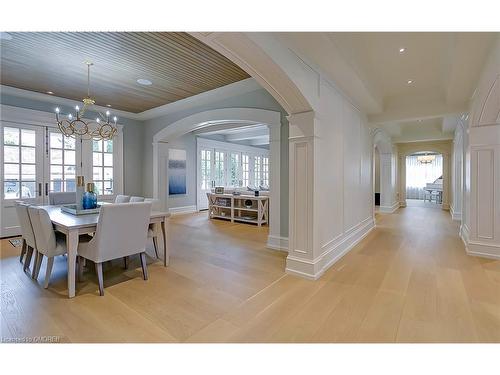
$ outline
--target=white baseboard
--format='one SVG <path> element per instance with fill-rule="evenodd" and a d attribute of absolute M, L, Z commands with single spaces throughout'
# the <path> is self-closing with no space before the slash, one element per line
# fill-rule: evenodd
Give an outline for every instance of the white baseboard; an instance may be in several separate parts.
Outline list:
<path fill-rule="evenodd" d="M 460 228 L 460 236 L 465 246 L 467 255 L 476 256 L 493 259 L 500 259 L 500 246 L 498 245 L 491 244 L 478 241 L 472 241 L 470 240 L 468 227 L 466 225 L 462 224 Z"/>
<path fill-rule="evenodd" d="M 393 213 L 400 207 L 400 203 L 399 202 L 395 202 L 390 206 L 379 206 L 379 208 L 378 212 L 383 213 Z"/>
<path fill-rule="evenodd" d="M 290 255 L 288 255 L 286 262 L 286 272 L 292 274 L 309 279 L 315 280 L 319 279 L 328 268 L 329 268 L 347 253 L 365 237 L 374 227 L 374 222 L 373 217 L 369 217 L 350 230 L 329 243 L 323 247 L 324 251 L 320 256 L 311 261 Z"/>
<path fill-rule="evenodd" d="M 172 215 L 176 215 L 192 213 L 197 212 L 197 206 L 195 205 L 191 205 L 193 206 L 189 206 L 175 207 L 169 208 L 169 213 Z"/>
<path fill-rule="evenodd" d="M 461 221 L 462 217 L 462 216 L 461 212 L 456 212 L 453 206 L 450 205 L 450 209 L 449 209 L 452 220 L 457 221 Z"/>
<path fill-rule="evenodd" d="M 269 235 L 266 247 L 274 250 L 278 250 L 288 252 L 288 237 L 275 236 Z"/>

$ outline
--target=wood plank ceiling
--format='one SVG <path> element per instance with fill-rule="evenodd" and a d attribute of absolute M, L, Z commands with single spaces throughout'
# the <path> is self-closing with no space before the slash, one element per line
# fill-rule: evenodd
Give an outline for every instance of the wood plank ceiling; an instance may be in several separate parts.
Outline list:
<path fill-rule="evenodd" d="M 91 61 L 95 64 L 91 69 L 91 95 L 96 99 L 96 104 L 104 106 L 109 104 L 112 108 L 137 113 L 248 78 L 248 74 L 223 56 L 186 33 L 156 32 L 39 32 L 28 32 L 24 33 L 10 33 L 12 40 L 1 40 L 1 84 L 9 86 L 44 93 L 51 91 L 57 96 L 78 100 L 86 96 L 86 83 L 87 77 L 85 61 Z M 138 84 L 137 79 L 152 80 L 152 86 L 143 86 Z"/>

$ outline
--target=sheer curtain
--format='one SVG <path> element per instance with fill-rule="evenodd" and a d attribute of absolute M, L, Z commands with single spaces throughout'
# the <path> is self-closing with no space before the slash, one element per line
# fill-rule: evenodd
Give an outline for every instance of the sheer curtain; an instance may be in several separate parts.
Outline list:
<path fill-rule="evenodd" d="M 433 162 L 428 164 L 422 164 L 417 161 L 418 155 L 411 155 L 406 157 L 406 197 L 409 199 L 419 199 L 423 200 L 425 192 L 423 188 L 425 187 L 427 183 L 432 183 L 442 175 L 443 171 L 443 160 L 442 155 L 437 155 Z"/>

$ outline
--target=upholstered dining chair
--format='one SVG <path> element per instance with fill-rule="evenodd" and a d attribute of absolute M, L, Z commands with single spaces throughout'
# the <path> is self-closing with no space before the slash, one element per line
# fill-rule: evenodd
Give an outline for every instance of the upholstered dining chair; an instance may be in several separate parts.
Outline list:
<path fill-rule="evenodd" d="M 24 271 L 30 266 L 32 255 L 36 248 L 35 237 L 32 226 L 28 211 L 29 204 L 27 204 L 21 201 L 16 201 L 16 211 L 18 218 L 21 230 L 22 240 L 22 246 L 20 258 L 21 263 L 25 254 L 26 256 L 23 268 Z"/>
<path fill-rule="evenodd" d="M 130 203 L 137 202 L 144 202 L 145 200 L 145 198 L 144 197 L 136 196 L 131 196 L 129 201 Z"/>
<path fill-rule="evenodd" d="M 75 204 L 76 202 L 76 193 L 74 192 L 50 192 L 49 195 L 49 204 L 52 205 Z"/>
<path fill-rule="evenodd" d="M 124 195 L 117 195 L 115 199 L 115 203 L 126 203 L 130 201 L 130 196 Z"/>
<path fill-rule="evenodd" d="M 52 223 L 48 214 L 43 208 L 32 206 L 28 208 L 29 215 L 32 225 L 36 243 L 36 254 L 32 276 L 37 281 L 40 270 L 42 261 L 45 255 L 47 258 L 47 262 L 46 273 L 44 283 L 44 288 L 48 288 L 51 273 L 55 256 L 64 254 L 67 252 L 66 247 L 66 240 L 64 235 L 57 235 L 53 228 Z"/>
<path fill-rule="evenodd" d="M 104 295 L 102 263 L 113 259 L 124 258 L 138 253 L 140 257 L 144 280 L 148 279 L 145 251 L 152 203 L 148 202 L 138 202 L 136 203 L 129 203 L 109 205 L 105 205 L 100 208 L 98 223 L 94 237 L 88 243 L 80 243 L 78 249 L 78 256 L 90 260 L 94 262 L 98 279 L 100 296 Z M 78 261 L 79 267 L 84 263 L 80 261 Z M 79 268 L 79 274 L 83 271 Z"/>
<path fill-rule="evenodd" d="M 148 239 L 152 239 L 155 252 L 156 258 L 159 258 L 158 253 L 158 238 L 160 234 L 159 224 L 155 223 L 151 224 L 149 224 L 148 233 Z M 153 211 L 161 211 L 161 203 L 158 199 L 150 198 L 145 198 L 144 201 L 147 202 L 151 202 Z"/>

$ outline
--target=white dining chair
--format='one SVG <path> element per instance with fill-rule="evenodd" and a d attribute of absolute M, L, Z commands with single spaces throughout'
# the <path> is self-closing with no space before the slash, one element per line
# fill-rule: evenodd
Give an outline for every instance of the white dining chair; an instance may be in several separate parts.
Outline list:
<path fill-rule="evenodd" d="M 105 205 L 100 208 L 98 223 L 94 237 L 89 242 L 79 244 L 78 251 L 78 256 L 90 260 L 94 262 L 99 284 L 99 292 L 102 297 L 104 293 L 102 263 L 110 260 L 127 257 L 138 253 L 140 257 L 144 280 L 148 279 L 145 251 L 152 204 L 149 202 L 139 202 L 137 203 L 130 203 L 109 205 Z M 79 274 L 81 275 L 83 262 L 79 261 Z"/>
<path fill-rule="evenodd" d="M 137 202 L 144 202 L 145 200 L 145 198 L 144 197 L 136 196 L 131 196 L 129 201 L 130 203 Z"/>
<path fill-rule="evenodd" d="M 21 230 L 22 240 L 22 246 L 20 258 L 21 264 L 25 254 L 26 256 L 25 261 L 23 267 L 24 272 L 30 266 L 32 255 L 36 248 L 35 237 L 32 226 L 28 211 L 29 204 L 27 204 L 21 201 L 17 201 L 15 206 Z"/>
<path fill-rule="evenodd" d="M 49 195 L 49 204 L 52 205 L 75 204 L 76 202 L 76 193 L 74 192 L 50 192 Z"/>
<path fill-rule="evenodd" d="M 56 233 L 53 228 L 52 223 L 48 214 L 43 208 L 31 206 L 28 209 L 29 215 L 32 225 L 36 243 L 36 254 L 32 276 L 37 281 L 40 270 L 42 261 L 45 255 L 47 258 L 47 262 L 46 273 L 44 283 L 44 288 L 48 288 L 51 273 L 55 256 L 66 254 L 66 240 L 64 235 L 56 236 Z"/>
<path fill-rule="evenodd" d="M 117 195 L 115 199 L 115 203 L 126 203 L 130 201 L 130 196 L 124 195 Z"/>
<path fill-rule="evenodd" d="M 156 258 L 159 258 L 158 251 L 158 240 L 160 233 L 159 224 L 157 223 L 151 223 L 153 224 L 149 224 L 148 233 L 148 239 L 152 239 L 155 252 Z M 144 201 L 147 202 L 151 202 L 153 211 L 161 211 L 161 203 L 158 199 L 150 198 L 145 198 Z"/>

